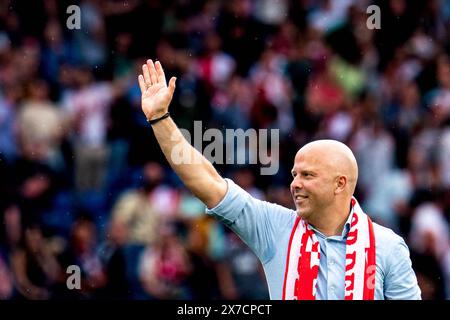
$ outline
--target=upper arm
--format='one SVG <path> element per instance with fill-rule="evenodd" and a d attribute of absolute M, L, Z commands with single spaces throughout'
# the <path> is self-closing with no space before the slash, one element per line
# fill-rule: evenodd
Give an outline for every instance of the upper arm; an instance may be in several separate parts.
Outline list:
<path fill-rule="evenodd" d="M 416 276 L 413 270 L 408 248 L 403 239 L 400 239 L 394 246 L 388 257 L 386 274 L 384 284 L 384 294 L 386 299 L 407 300 L 416 300 L 421 299 L 421 292 L 417 282 Z"/>
<path fill-rule="evenodd" d="M 227 192 L 228 188 L 227 182 L 223 178 L 219 177 L 219 179 L 218 179 L 212 183 L 210 185 L 207 190 L 207 192 L 204 199 L 198 198 L 204 202 L 208 209 L 209 208 L 213 208 L 217 206 L 224 198 Z"/>

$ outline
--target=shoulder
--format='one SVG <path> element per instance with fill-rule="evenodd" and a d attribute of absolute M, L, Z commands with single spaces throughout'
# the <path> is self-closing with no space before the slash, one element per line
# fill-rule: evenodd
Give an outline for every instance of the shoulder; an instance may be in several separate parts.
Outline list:
<path fill-rule="evenodd" d="M 404 239 L 399 235 L 395 233 L 392 229 L 382 226 L 376 223 L 373 223 L 376 245 L 377 247 L 389 249 L 396 245 L 403 244 L 405 243 Z"/>
<path fill-rule="evenodd" d="M 262 222 L 273 224 L 280 226 L 287 226 L 292 225 L 295 220 L 296 215 L 295 211 L 277 204 L 257 199 L 253 197 L 246 191 L 236 184 L 233 180 L 226 178 L 228 186 L 227 192 L 221 202 L 215 207 L 210 209 L 206 208 L 206 213 L 215 215 L 226 216 L 231 221 L 233 221 L 243 214 L 248 217 L 252 216 Z"/>
<path fill-rule="evenodd" d="M 391 268 L 393 264 L 403 263 L 410 264 L 410 256 L 409 249 L 405 241 L 401 236 L 397 234 L 392 230 L 388 228 L 375 223 L 373 223 L 375 236 L 376 246 L 376 251 L 377 259 L 380 263 L 380 265 L 384 271 L 384 273 L 388 273 Z"/>
<path fill-rule="evenodd" d="M 245 190 L 238 185 L 231 179 L 225 178 L 228 186 L 227 192 L 221 202 L 214 208 L 210 209 L 211 211 L 224 206 L 229 203 L 233 203 L 234 205 L 239 207 L 239 211 L 244 208 L 252 210 L 259 210 L 259 212 L 266 212 L 272 215 L 280 213 L 291 215 L 295 215 L 295 211 L 277 204 L 263 200 L 258 199 L 254 197 Z"/>
<path fill-rule="evenodd" d="M 135 190 L 129 190 L 124 192 L 124 193 L 120 195 L 114 204 L 113 209 L 113 215 L 115 215 L 120 212 L 131 210 L 133 210 L 137 206 L 141 206 L 145 205 L 147 201 L 143 195 Z"/>
<path fill-rule="evenodd" d="M 138 200 L 141 196 L 141 194 L 135 190 L 132 189 L 124 191 L 121 195 L 120 194 L 117 201 L 119 202 L 128 201 Z"/>
<path fill-rule="evenodd" d="M 272 220 L 274 225 L 282 232 L 286 232 L 286 229 L 291 230 L 293 227 L 297 219 L 298 215 L 294 210 L 290 209 L 275 203 L 264 201 L 267 208 L 267 213 L 268 217 Z"/>
<path fill-rule="evenodd" d="M 376 241 L 376 257 L 377 273 L 381 274 L 381 279 L 383 294 L 385 299 L 408 300 L 412 300 L 421 299 L 421 292 L 411 262 L 409 250 L 403 238 L 390 229 L 374 223 L 374 229 Z"/>

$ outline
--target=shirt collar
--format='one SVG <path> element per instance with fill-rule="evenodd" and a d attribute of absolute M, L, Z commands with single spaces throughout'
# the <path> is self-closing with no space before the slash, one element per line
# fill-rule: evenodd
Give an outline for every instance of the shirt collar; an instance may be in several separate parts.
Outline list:
<path fill-rule="evenodd" d="M 343 238 L 346 238 L 350 230 L 351 224 L 352 219 L 354 211 L 354 206 L 351 205 L 351 209 L 343 229 L 342 234 L 341 234 Z"/>

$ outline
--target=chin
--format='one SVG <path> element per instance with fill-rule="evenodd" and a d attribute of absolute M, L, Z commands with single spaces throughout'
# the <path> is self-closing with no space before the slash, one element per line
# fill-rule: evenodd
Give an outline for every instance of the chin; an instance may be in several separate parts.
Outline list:
<path fill-rule="evenodd" d="M 296 209 L 296 212 L 299 217 L 304 219 L 307 218 L 308 215 L 304 210 Z"/>
<path fill-rule="evenodd" d="M 296 210 L 295 211 L 300 218 L 304 218 L 305 216 L 305 211 L 303 210 L 298 209 Z"/>

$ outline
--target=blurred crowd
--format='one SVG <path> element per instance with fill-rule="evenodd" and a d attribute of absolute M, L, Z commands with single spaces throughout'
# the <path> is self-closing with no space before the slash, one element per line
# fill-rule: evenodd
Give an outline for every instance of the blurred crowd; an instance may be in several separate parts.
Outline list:
<path fill-rule="evenodd" d="M 204 213 L 205 207 L 185 189 L 166 162 L 140 107 L 140 92 L 136 78 L 145 59 L 160 59 L 168 77 L 177 76 L 177 87 L 170 111 L 177 125 L 192 131 L 194 120 L 201 120 L 204 128 L 235 129 L 280 129 L 280 167 L 277 175 L 261 176 L 257 165 L 216 165 L 222 176 L 229 177 L 255 197 L 293 208 L 288 186 L 294 154 L 304 143 L 321 138 L 337 139 L 351 146 L 359 163 L 359 179 L 356 196 L 373 220 L 398 232 L 407 242 L 424 299 L 450 299 L 450 1 L 441 0 L 210 0 L 32 0 L 6 0 L 0 2 L 0 299 L 268 299 L 262 267 L 253 253 L 234 234 Z M 380 6 L 381 29 L 368 29 L 366 8 L 372 4 Z M 67 267 L 77 264 L 81 271 L 81 289 L 69 290 Z M 80 29 L 69 29 L 67 8 L 75 3 L 80 9 Z"/>

